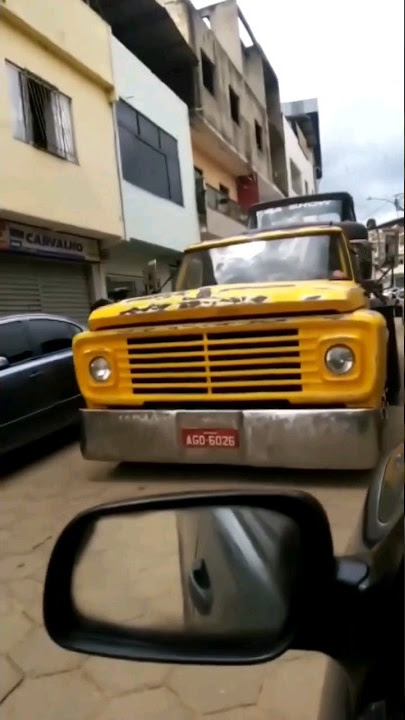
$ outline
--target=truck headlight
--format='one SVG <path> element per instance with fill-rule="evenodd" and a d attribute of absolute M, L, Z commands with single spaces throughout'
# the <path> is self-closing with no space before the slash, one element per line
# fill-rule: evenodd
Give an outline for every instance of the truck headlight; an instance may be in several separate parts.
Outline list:
<path fill-rule="evenodd" d="M 106 358 L 100 356 L 95 358 L 90 362 L 89 367 L 89 371 L 91 376 L 94 381 L 102 383 L 108 381 L 111 376 L 112 370 L 110 364 Z"/>
<path fill-rule="evenodd" d="M 354 365 L 355 359 L 354 354 L 349 347 L 336 345 L 332 347 L 326 352 L 325 361 L 326 366 L 331 373 L 335 375 L 344 375 L 351 371 Z"/>

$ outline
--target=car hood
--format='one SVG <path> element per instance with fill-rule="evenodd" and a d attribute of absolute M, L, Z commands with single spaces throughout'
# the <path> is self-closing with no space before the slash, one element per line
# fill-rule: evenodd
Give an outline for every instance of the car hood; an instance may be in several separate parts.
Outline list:
<path fill-rule="evenodd" d="M 103 306 L 92 313 L 89 320 L 90 330 L 129 325 L 163 323 L 186 320 L 233 318 L 244 316 L 282 315 L 288 313 L 344 313 L 354 311 L 367 305 L 364 290 L 355 283 L 347 281 L 324 281 L 215 286 L 128 299 L 111 305 Z"/>

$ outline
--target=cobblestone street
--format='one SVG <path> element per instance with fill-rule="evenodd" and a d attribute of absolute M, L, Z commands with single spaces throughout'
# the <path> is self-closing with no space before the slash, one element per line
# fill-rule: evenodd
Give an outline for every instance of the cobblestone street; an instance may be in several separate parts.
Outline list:
<path fill-rule="evenodd" d="M 50 551 L 59 532 L 73 515 L 84 508 L 101 502 L 196 487 L 239 487 L 243 482 L 230 472 L 209 473 L 209 483 L 204 478 L 204 469 L 195 472 L 192 481 L 177 470 L 147 472 L 141 468 L 84 462 L 76 442 L 59 445 L 53 452 L 45 447 L 23 461 L 15 460 L 0 488 L 2 561 L 1 566 L 1 658 L 0 671 L 2 720 L 177 720 L 315 720 L 325 661 L 321 656 L 291 652 L 272 664 L 242 668 L 206 668 L 156 665 L 92 658 L 60 650 L 48 639 L 42 626 L 41 600 L 44 575 Z M 342 552 L 355 526 L 365 493 L 365 478 L 307 477 L 293 485 L 312 491 L 326 507 L 332 526 L 336 551 Z M 392 411 L 387 434 L 389 445 L 402 440 L 402 407 Z M 248 484 L 252 486 L 264 481 L 266 473 L 253 472 Z M 162 541 L 154 530 L 150 540 L 151 553 L 155 542 L 162 547 Z"/>

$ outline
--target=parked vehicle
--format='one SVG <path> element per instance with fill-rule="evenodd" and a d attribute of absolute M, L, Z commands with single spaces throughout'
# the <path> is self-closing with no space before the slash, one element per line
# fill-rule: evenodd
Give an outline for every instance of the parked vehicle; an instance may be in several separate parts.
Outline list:
<path fill-rule="evenodd" d="M 83 326 L 64 318 L 42 314 L 24 314 L 0 318 L 0 453 L 3 454 L 77 422 L 79 418 L 78 412 L 82 402 L 81 396 L 76 381 L 73 364 L 72 345 L 73 338 L 84 330 Z"/>
<path fill-rule="evenodd" d="M 357 528 L 344 557 L 335 556 L 329 523 L 322 506 L 307 493 L 277 489 L 179 494 L 105 505 L 82 512 L 67 525 L 56 542 L 47 571 L 44 596 L 44 623 L 51 638 L 61 647 L 78 652 L 139 661 L 208 665 L 245 665 L 270 661 L 290 649 L 321 652 L 334 660 L 326 674 L 319 720 L 404 720 L 404 457 L 402 445 L 389 453 L 372 472 L 371 482 Z M 170 600 L 179 595 L 180 612 L 161 622 Z M 146 586 L 146 615 L 138 602 Z M 83 597 L 92 598 L 92 610 L 82 604 Z M 117 615 L 117 604 L 124 608 L 124 616 Z"/>
<path fill-rule="evenodd" d="M 74 339 L 74 356 L 79 386 L 89 408 L 82 410 L 82 451 L 87 459 L 130 462 L 215 464 L 318 469 L 369 469 L 378 463 L 382 423 L 387 403 L 397 404 L 401 386 L 393 310 L 372 278 L 371 246 L 366 228 L 355 221 L 352 199 L 345 192 L 307 198 L 292 198 L 259 206 L 253 214 L 255 228 L 242 236 L 204 241 L 186 250 L 178 275 L 176 292 L 126 300 L 98 309 L 89 318 L 89 331 Z"/>

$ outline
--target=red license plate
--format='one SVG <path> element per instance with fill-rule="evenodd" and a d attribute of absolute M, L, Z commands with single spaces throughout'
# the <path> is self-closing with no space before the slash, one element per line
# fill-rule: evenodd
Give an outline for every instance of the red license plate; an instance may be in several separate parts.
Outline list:
<path fill-rule="evenodd" d="M 181 434 L 181 440 L 182 446 L 192 449 L 202 449 L 206 448 L 215 449 L 235 449 L 239 447 L 239 434 L 237 430 L 233 429 L 182 429 Z"/>

